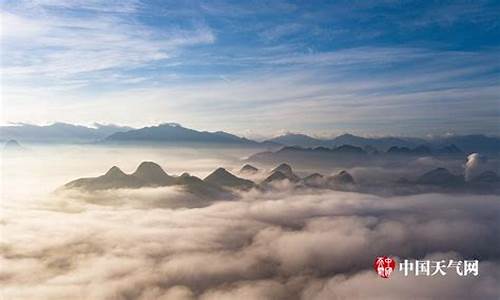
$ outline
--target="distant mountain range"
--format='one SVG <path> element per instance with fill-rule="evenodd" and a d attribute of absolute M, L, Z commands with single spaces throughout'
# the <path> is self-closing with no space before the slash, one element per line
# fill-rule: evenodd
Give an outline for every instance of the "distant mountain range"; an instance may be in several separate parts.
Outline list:
<path fill-rule="evenodd" d="M 41 126 L 28 124 L 23 124 L 4 126 L 0 126 L 0 140 L 16 140 L 21 142 L 56 143 L 70 143 L 93 142 L 103 139 L 116 132 L 129 130 L 133 128 L 128 127 L 113 125 L 94 124 L 94 127 L 89 127 L 64 123 L 53 123 L 55 124 Z"/>
<path fill-rule="evenodd" d="M 156 126 L 146 127 L 140 129 L 136 129 L 123 132 L 117 132 L 108 136 L 105 140 L 106 143 L 185 143 L 199 143 L 230 144 L 258 145 L 260 143 L 221 131 L 214 132 L 198 131 L 184 127 L 175 123 L 167 123 Z"/>
<path fill-rule="evenodd" d="M 286 146 L 276 151 L 267 151 L 256 153 L 247 158 L 248 162 L 274 163 L 282 161 L 293 162 L 301 162 L 310 163 L 315 160 L 321 163 L 326 163 L 336 161 L 340 164 L 352 161 L 359 165 L 361 162 L 380 159 L 404 159 L 405 157 L 438 156 L 444 155 L 451 157 L 458 157 L 462 158 L 465 154 L 461 149 L 454 145 L 450 145 L 438 148 L 432 148 L 423 145 L 413 148 L 393 146 L 384 152 L 379 151 L 369 146 L 361 147 L 349 145 L 344 145 L 336 147 L 330 148 L 321 146 L 313 148 L 306 148 L 295 146 Z"/>
<path fill-rule="evenodd" d="M 379 150 L 384 151 L 393 146 L 404 147 L 414 147 L 418 145 L 427 143 L 427 140 L 415 138 L 393 137 L 369 138 L 360 137 L 350 134 L 344 134 L 331 139 L 318 139 L 302 134 L 297 134 L 289 133 L 266 141 L 273 142 L 288 146 L 313 147 L 337 147 L 343 145 L 349 145 L 361 147 L 370 146 L 374 147 Z"/>
<path fill-rule="evenodd" d="M 251 140 L 221 131 L 212 132 L 189 129 L 175 123 L 168 123 L 137 129 L 122 126 L 97 124 L 93 127 L 88 127 L 63 123 L 55 123 L 51 125 L 43 126 L 25 124 L 6 126 L 0 126 L 0 139 L 5 141 L 13 139 L 22 143 L 29 142 L 67 143 L 84 142 L 96 142 L 112 144 L 181 143 L 218 144 L 248 146 L 262 146 L 268 148 L 276 148 L 286 146 L 295 146 L 303 148 L 314 148 L 321 147 L 333 149 L 346 145 L 357 147 L 368 153 L 381 152 L 391 152 L 420 151 L 422 155 L 427 148 L 432 152 L 442 151 L 452 153 L 459 151 L 466 153 L 476 152 L 500 154 L 500 137 L 480 135 L 462 135 L 439 137 L 428 139 L 405 137 L 391 137 L 369 138 L 346 134 L 330 139 L 320 139 L 301 134 L 287 134 L 261 142 Z"/>
<path fill-rule="evenodd" d="M 271 139 L 267 140 L 267 142 L 279 143 L 285 146 L 296 146 L 305 148 L 324 147 L 332 148 L 344 145 L 349 145 L 363 148 L 370 147 L 384 152 L 394 147 L 412 149 L 420 146 L 424 146 L 432 150 L 451 146 L 456 147 L 467 153 L 473 152 L 500 153 L 500 137 L 496 137 L 481 135 L 459 135 L 433 138 L 429 139 L 406 137 L 391 137 L 369 138 L 361 137 L 349 134 L 344 134 L 332 139 L 319 139 L 301 134 L 287 134 Z M 453 151 L 453 149 L 448 150 Z"/>

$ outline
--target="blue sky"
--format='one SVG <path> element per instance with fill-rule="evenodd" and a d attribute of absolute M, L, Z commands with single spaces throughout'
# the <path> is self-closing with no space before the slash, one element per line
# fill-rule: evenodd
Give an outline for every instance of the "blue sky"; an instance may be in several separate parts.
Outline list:
<path fill-rule="evenodd" d="M 176 122 L 192 128 L 207 130 L 222 130 L 250 137 L 270 136 L 289 131 L 321 136 L 331 136 L 346 132 L 364 135 L 437 135 L 451 133 L 499 133 L 500 108 L 500 2 L 496 1 L 272 1 L 176 1 L 103 0 L 73 1 L 49 0 L 24 1 L 3 1 L 1 9 L 2 123 L 21 122 L 43 124 L 59 121 L 81 124 L 114 123 L 139 127 L 166 122 Z"/>

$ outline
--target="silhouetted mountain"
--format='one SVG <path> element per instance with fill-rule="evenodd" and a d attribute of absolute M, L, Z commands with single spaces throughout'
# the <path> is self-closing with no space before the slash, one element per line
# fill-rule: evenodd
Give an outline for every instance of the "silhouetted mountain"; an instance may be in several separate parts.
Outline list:
<path fill-rule="evenodd" d="M 312 187 L 321 188 L 325 186 L 325 177 L 321 174 L 317 173 L 313 173 L 302 179 L 302 180 L 306 186 Z"/>
<path fill-rule="evenodd" d="M 288 180 L 298 189 L 306 187 L 313 188 L 366 192 L 383 193 L 388 191 L 396 193 L 409 194 L 428 192 L 454 192 L 458 191 L 475 193 L 498 194 L 500 190 L 500 179 L 496 172 L 490 171 L 483 172 L 466 183 L 462 175 L 455 175 L 444 168 L 437 168 L 425 173 L 413 181 L 402 178 L 396 181 L 391 180 L 380 186 L 376 179 L 374 184 L 361 179 L 359 184 L 348 171 L 343 170 L 332 176 L 324 176 L 318 173 L 314 173 L 302 179 L 297 176 L 290 165 L 284 163 L 272 170 L 270 175 L 258 185 L 252 181 L 237 177 L 223 168 L 218 168 L 203 180 L 195 176 L 185 173 L 180 176 L 169 176 L 158 164 L 151 162 L 142 162 L 133 174 L 125 173 L 115 166 L 111 168 L 103 175 L 97 177 L 76 179 L 63 186 L 67 189 L 78 189 L 88 192 L 121 188 L 134 189 L 150 187 L 176 186 L 197 197 L 182 197 L 164 204 L 168 207 L 172 206 L 183 207 L 198 207 L 207 205 L 214 200 L 221 200 L 236 199 L 239 194 L 231 192 L 231 189 L 238 189 L 247 190 L 254 187 L 260 190 L 276 187 L 272 183 Z"/>
<path fill-rule="evenodd" d="M 454 145 L 449 145 L 438 149 L 434 151 L 429 146 L 425 145 L 420 145 L 414 148 L 403 147 L 393 146 L 389 148 L 386 152 L 386 154 L 397 155 L 412 155 L 421 156 L 440 155 L 447 154 L 445 155 L 460 154 L 464 154 L 459 148 Z M 340 147 L 332 149 L 329 151 L 338 152 L 350 152 L 354 154 L 366 154 L 364 153 L 378 154 L 379 152 L 373 147 L 367 146 L 363 149 L 357 147 L 351 148 L 354 147 L 349 145 L 345 145 Z M 348 147 L 353 150 L 347 151 L 340 151 L 344 147 Z M 323 148 L 320 150 L 327 151 L 328 149 Z"/>
<path fill-rule="evenodd" d="M 336 153 L 351 154 L 360 154 L 362 155 L 367 153 L 360 147 L 349 145 L 345 144 L 331 150 L 331 151 Z"/>
<path fill-rule="evenodd" d="M 467 153 L 477 152 L 484 153 L 493 153 L 497 154 L 500 153 L 500 137 L 496 137 L 481 135 L 466 135 L 462 136 L 456 135 L 458 136 L 450 136 L 442 138 L 436 138 L 432 140 L 432 143 L 438 146 L 443 146 L 452 144 L 455 145 L 462 150 Z"/>
<path fill-rule="evenodd" d="M 432 151 L 428 146 L 422 145 L 416 147 L 411 151 L 415 154 L 420 155 L 431 155 L 432 153 Z"/>
<path fill-rule="evenodd" d="M 344 170 L 343 170 L 339 172 L 340 173 L 328 177 L 327 180 L 328 184 L 336 185 L 340 185 L 355 184 L 355 181 L 351 174 Z"/>
<path fill-rule="evenodd" d="M 332 139 L 318 139 L 302 134 L 287 134 L 260 143 L 221 131 L 214 132 L 198 131 L 183 127 L 178 124 L 170 123 L 138 129 L 113 125 L 104 125 L 96 123 L 91 127 L 61 123 L 55 123 L 51 125 L 43 126 L 25 124 L 0 126 L 0 140 L 14 139 L 23 142 L 77 143 L 84 142 L 93 142 L 104 140 L 109 143 L 204 143 L 242 145 L 252 145 L 271 148 L 275 148 L 279 145 L 306 147 L 304 148 L 325 147 L 330 149 L 344 145 L 348 145 L 361 148 L 364 152 L 375 153 L 374 148 L 381 152 L 386 152 L 393 147 L 423 151 L 416 154 L 426 155 L 428 147 L 433 154 L 457 154 L 461 152 L 470 153 L 474 152 L 500 154 L 500 137 L 480 135 L 473 135 L 438 137 L 427 140 L 418 138 L 402 137 L 390 137 L 368 138 L 348 134 L 344 134 Z M 419 145 L 425 145 L 426 148 L 420 148 Z"/>
<path fill-rule="evenodd" d="M 43 126 L 24 124 L 5 126 L 0 126 L 0 139 L 15 139 L 24 142 L 36 142 L 63 143 L 86 142 L 93 142 L 104 138 L 116 132 L 130 130 L 130 127 L 122 127 L 114 125 L 104 125 L 96 123 L 94 128 L 84 126 L 61 123 L 53 123 L 55 124 Z"/>
<path fill-rule="evenodd" d="M 115 133 L 106 138 L 106 142 L 117 143 L 198 143 L 229 144 L 237 144 L 256 145 L 259 143 L 220 131 L 216 132 L 202 132 L 186 128 L 178 124 L 170 123 L 155 126 Z"/>
<path fill-rule="evenodd" d="M 477 183 L 484 184 L 500 183 L 500 178 L 497 173 L 496 173 L 493 171 L 485 171 L 472 179 L 470 182 L 474 184 L 479 184 Z"/>
<path fill-rule="evenodd" d="M 148 184 L 142 180 L 134 176 L 125 174 L 122 170 L 115 166 L 111 167 L 104 175 L 96 177 L 90 178 L 83 178 L 75 180 L 65 184 L 64 188 L 76 188 L 85 190 L 89 191 L 96 190 L 110 189 L 127 188 L 139 188 L 144 186 L 148 186 Z"/>
<path fill-rule="evenodd" d="M 446 154 L 444 155 L 451 154 L 463 154 L 463 151 L 455 145 L 453 144 L 445 146 L 444 146 L 436 150 L 435 152 L 439 154 Z"/>
<path fill-rule="evenodd" d="M 169 176 L 159 165 L 153 162 L 146 161 L 141 163 L 136 170 L 132 175 L 138 178 L 152 186 L 161 186 L 170 185 L 174 183 L 175 179 L 173 176 Z"/>
<path fill-rule="evenodd" d="M 296 146 L 308 148 L 320 146 L 329 148 L 336 147 L 343 145 L 350 145 L 360 147 L 370 146 L 384 152 L 388 151 L 391 147 L 395 147 L 413 149 L 419 145 L 424 145 L 438 153 L 440 148 L 442 154 L 451 153 L 458 153 L 457 150 L 464 151 L 467 153 L 475 152 L 496 153 L 500 153 L 500 137 L 496 137 L 481 135 L 471 135 L 439 137 L 427 140 L 419 138 L 405 137 L 391 137 L 369 138 L 362 137 L 349 134 L 344 134 L 332 139 L 318 139 L 302 134 L 288 134 L 270 140 L 286 146 Z M 449 148 L 452 144 L 456 149 Z"/>
<path fill-rule="evenodd" d="M 378 154 L 380 153 L 379 150 L 374 147 L 370 145 L 366 145 L 368 146 L 363 147 L 364 152 L 368 153 L 369 154 Z"/>
<path fill-rule="evenodd" d="M 63 187 L 70 188 L 77 188 L 90 191 L 107 189 L 130 188 L 150 187 L 159 186 L 166 186 L 175 184 L 175 178 L 166 174 L 160 166 L 152 162 L 142 162 L 133 174 L 126 174 L 119 167 L 114 166 L 107 171 L 104 175 L 96 177 L 78 179 L 68 183 Z"/>
<path fill-rule="evenodd" d="M 259 171 L 258 168 L 255 167 L 249 164 L 245 164 L 240 170 L 239 173 L 242 174 L 254 174 L 258 172 Z"/>
<path fill-rule="evenodd" d="M 187 173 L 183 173 L 183 174 L 175 179 L 175 185 L 182 186 L 186 191 L 199 197 L 200 198 L 210 199 L 214 199 L 218 197 L 222 199 L 225 198 L 230 198 L 231 194 L 217 185 L 206 182 L 195 176 L 193 176 Z"/>
<path fill-rule="evenodd" d="M 267 141 L 277 143 L 282 145 L 291 146 L 310 147 L 314 147 L 326 144 L 324 140 L 319 140 L 303 134 L 296 134 L 290 133 L 283 135 L 273 138 Z"/>
<path fill-rule="evenodd" d="M 384 152 L 392 146 L 405 147 L 414 147 L 419 144 L 425 143 L 425 140 L 414 138 L 399 138 L 393 137 L 367 138 L 361 137 L 350 134 L 344 134 L 331 139 L 318 139 L 302 134 L 288 134 L 268 140 L 287 146 L 314 147 L 320 146 L 332 148 L 333 147 L 338 147 L 344 145 L 350 145 L 362 148 L 366 146 L 371 146 Z"/>
<path fill-rule="evenodd" d="M 425 141 L 413 138 L 382 137 L 378 138 L 366 138 L 357 136 L 350 134 L 343 134 L 329 141 L 330 146 L 351 145 L 359 147 L 370 146 L 377 148 L 378 150 L 385 151 L 393 146 L 404 147 L 413 147 L 420 142 L 425 142 Z"/>
<path fill-rule="evenodd" d="M 3 150 L 7 152 L 14 151 L 20 151 L 25 150 L 17 141 L 12 139 L 13 140 L 6 141 L 8 142 L 4 144 Z"/>
<path fill-rule="evenodd" d="M 239 189 L 246 190 L 250 189 L 255 186 L 254 182 L 236 176 L 232 174 L 223 168 L 218 168 L 204 179 L 204 181 L 215 185 L 226 187 Z"/>
<path fill-rule="evenodd" d="M 284 147 L 275 152 L 277 154 L 282 154 L 298 152 L 304 152 L 312 150 L 313 149 L 308 148 L 304 148 L 297 146 L 288 146 Z M 267 153 L 271 153 L 273 152 L 269 152 Z"/>
<path fill-rule="evenodd" d="M 276 152 L 274 154 L 281 154 L 306 153 L 315 153 L 338 154 L 360 155 L 367 154 L 362 148 L 354 146 L 348 145 L 344 145 L 334 148 L 329 148 L 320 146 L 315 148 L 304 148 L 297 146 L 290 146 L 284 147 Z M 272 153 L 271 151 L 267 153 Z"/>
<path fill-rule="evenodd" d="M 464 152 L 456 146 L 452 144 L 453 145 L 449 145 L 441 147 L 434 147 L 435 151 L 429 146 L 425 145 L 421 145 L 416 147 L 412 149 L 405 147 L 397 147 L 395 146 L 390 148 L 387 152 L 389 154 L 404 154 L 421 156 L 440 155 L 455 155 L 459 154 L 460 156 Z"/>
<path fill-rule="evenodd" d="M 388 149 L 387 154 L 392 154 L 411 155 L 415 155 L 422 156 L 433 155 L 432 150 L 427 146 L 421 145 L 412 149 L 405 147 L 400 147 L 394 146 Z"/>
<path fill-rule="evenodd" d="M 437 168 L 422 175 L 415 181 L 419 184 L 428 185 L 436 185 L 446 187 L 450 187 L 459 186 L 464 184 L 464 177 L 459 175 L 455 175 L 450 172 L 444 168 Z"/>
<path fill-rule="evenodd" d="M 158 165 L 152 162 L 142 162 L 133 174 L 127 174 L 115 166 L 108 170 L 105 175 L 89 178 L 82 178 L 69 182 L 63 186 L 67 189 L 78 189 L 90 192 L 100 190 L 128 188 L 129 189 L 134 189 L 146 187 L 171 186 L 180 186 L 186 191 L 199 197 L 206 199 L 218 197 L 222 199 L 230 197 L 230 193 L 219 186 L 202 180 L 199 178 L 185 173 L 178 177 L 170 176 Z"/>
<path fill-rule="evenodd" d="M 258 153 L 251 155 L 248 159 L 249 162 L 255 161 L 261 163 L 272 164 L 284 161 L 299 165 L 311 164 L 320 165 L 327 163 L 331 164 L 336 161 L 340 161 L 344 163 L 352 163 L 356 162 L 359 163 L 364 160 L 369 156 L 362 148 L 348 145 L 343 145 L 336 148 L 319 147 L 313 148 L 303 148 L 295 146 L 287 146 L 275 152 L 267 151 Z"/>
<path fill-rule="evenodd" d="M 283 163 L 271 171 L 271 173 L 281 172 L 282 173 L 286 176 L 286 178 L 293 182 L 296 182 L 300 180 L 300 178 L 295 174 L 294 173 L 290 165 L 286 164 L 287 163 Z"/>
<path fill-rule="evenodd" d="M 387 153 L 392 154 L 410 154 L 413 152 L 408 147 L 404 147 L 392 146 L 387 151 Z"/>
<path fill-rule="evenodd" d="M 279 171 L 275 171 L 277 172 L 274 172 L 269 176 L 261 182 L 261 185 L 265 185 L 264 186 L 273 182 L 287 180 L 291 181 L 290 178 L 283 173 Z"/>

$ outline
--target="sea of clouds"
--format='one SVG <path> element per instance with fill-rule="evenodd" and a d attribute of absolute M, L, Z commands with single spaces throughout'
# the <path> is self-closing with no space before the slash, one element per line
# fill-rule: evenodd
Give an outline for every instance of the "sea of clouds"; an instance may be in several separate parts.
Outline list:
<path fill-rule="evenodd" d="M 201 208 L 168 208 L 161 201 L 191 201 L 183 191 L 166 188 L 116 191 L 74 198 L 67 194 L 54 194 L 44 202 L 26 207 L 5 207 L 1 213 L 0 277 L 1 295 L 6 299 L 354 299 L 498 299 L 500 295 L 500 202 L 497 196 L 425 194 L 401 197 L 387 197 L 336 191 L 294 190 L 284 186 L 269 192 L 253 191 L 242 193 L 238 201 L 220 201 Z M 453 274 L 437 277 L 404 277 L 398 271 L 389 279 L 381 279 L 371 267 L 377 255 L 395 256 L 400 259 L 424 258 L 433 260 L 462 259 L 480 259 L 479 277 L 460 277 Z"/>
<path fill-rule="evenodd" d="M 99 176 L 115 164 L 130 174 L 142 160 L 156 161 L 170 174 L 180 174 L 185 171 L 203 177 L 220 165 L 234 172 L 241 167 L 241 158 L 250 154 L 237 150 L 150 149 L 87 147 L 29 148 L 29 154 L 1 159 L 0 246 L 0 299 L 293 299 L 498 299 L 500 295 L 500 202 L 497 195 L 462 195 L 429 193 L 411 196 L 381 196 L 335 191 L 298 189 L 282 184 L 267 192 L 251 191 L 242 193 L 233 201 L 204 202 L 176 187 L 113 190 L 88 193 L 73 191 L 50 193 L 66 182 L 82 176 Z M 388 279 L 379 278 L 371 266 L 377 255 L 395 256 L 399 259 L 426 258 L 434 260 L 461 259 L 480 259 L 479 276 L 462 278 L 452 274 L 442 277 L 404 277 L 398 271 Z M 359 167 L 349 170 L 359 182 L 387 181 L 410 175 L 401 170 Z M 439 166 L 445 166 L 458 173 L 464 170 L 465 159 L 454 164 L 426 159 L 406 163 L 412 174 L 419 174 Z M 496 161 L 475 156 L 469 158 L 465 171 L 473 175 Z M 297 170 L 301 176 L 316 171 L 328 174 L 339 170 Z M 269 170 L 264 170 L 253 180 L 261 180 Z"/>

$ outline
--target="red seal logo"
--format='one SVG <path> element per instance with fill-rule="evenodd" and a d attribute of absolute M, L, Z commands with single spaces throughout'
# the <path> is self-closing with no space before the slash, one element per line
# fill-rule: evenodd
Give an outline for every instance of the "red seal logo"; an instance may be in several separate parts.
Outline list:
<path fill-rule="evenodd" d="M 378 275 L 383 278 L 389 278 L 393 271 L 395 270 L 396 266 L 396 261 L 392 258 L 385 256 L 380 256 L 375 259 L 374 264 L 374 268 Z"/>

